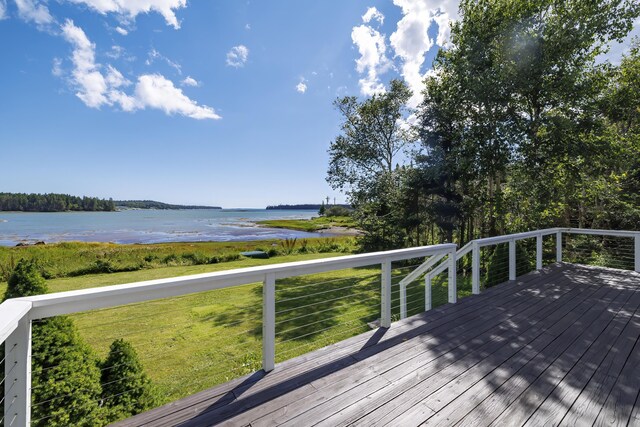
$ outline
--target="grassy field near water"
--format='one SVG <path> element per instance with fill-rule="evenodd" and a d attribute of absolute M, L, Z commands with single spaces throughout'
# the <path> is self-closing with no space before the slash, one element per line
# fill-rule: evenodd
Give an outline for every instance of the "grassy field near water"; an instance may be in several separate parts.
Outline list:
<path fill-rule="evenodd" d="M 247 242 L 204 242 L 148 244 L 126 244 L 69 242 L 41 245 L 35 245 L 15 247 L 0 247 L 0 281 L 6 281 L 17 261 L 23 258 L 36 260 L 43 276 L 47 279 L 105 273 L 130 272 L 141 270 L 150 270 L 163 267 L 215 264 L 241 260 L 240 252 L 259 250 L 267 252 L 270 257 L 300 253 L 352 252 L 355 247 L 354 239 L 342 238 L 317 238 L 293 240 L 270 240 Z"/>

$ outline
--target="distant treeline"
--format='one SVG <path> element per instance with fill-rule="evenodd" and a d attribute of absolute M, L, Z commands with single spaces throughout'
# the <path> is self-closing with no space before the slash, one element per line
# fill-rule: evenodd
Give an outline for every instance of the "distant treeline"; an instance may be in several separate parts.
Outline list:
<path fill-rule="evenodd" d="M 295 204 L 291 205 L 285 204 L 281 204 L 279 205 L 273 205 L 267 206 L 266 210 L 319 210 L 323 206 L 327 207 L 334 206 L 339 206 L 350 209 L 352 207 L 348 204 L 325 205 L 321 204 Z"/>
<path fill-rule="evenodd" d="M 115 204 L 112 199 L 107 200 L 93 197 L 80 197 L 63 194 L 53 194 L 55 193 L 43 194 L 9 193 L 0 193 L 0 211 L 46 212 L 79 211 L 115 211 Z"/>
<path fill-rule="evenodd" d="M 211 206 L 189 205 L 180 205 L 168 204 L 156 201 L 146 200 L 129 200 L 127 201 L 115 201 L 114 204 L 118 207 L 128 208 L 135 209 L 162 209 L 166 210 L 197 209 L 223 209 L 220 207 Z"/>

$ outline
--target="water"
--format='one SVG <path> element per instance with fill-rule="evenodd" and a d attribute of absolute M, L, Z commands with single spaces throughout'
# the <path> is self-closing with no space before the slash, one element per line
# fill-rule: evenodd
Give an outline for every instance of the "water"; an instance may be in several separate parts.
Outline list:
<path fill-rule="evenodd" d="M 0 246 L 11 246 L 22 243 L 73 241 L 128 243 L 144 243 L 214 241 L 242 241 L 291 238 L 318 237 L 317 233 L 260 227 L 256 225 L 255 221 L 271 219 L 307 219 L 317 215 L 317 211 L 295 210 L 235 210 L 231 209 L 215 210 L 205 209 L 201 210 L 127 210 L 115 212 L 68 212 L 44 213 L 0 212 Z"/>

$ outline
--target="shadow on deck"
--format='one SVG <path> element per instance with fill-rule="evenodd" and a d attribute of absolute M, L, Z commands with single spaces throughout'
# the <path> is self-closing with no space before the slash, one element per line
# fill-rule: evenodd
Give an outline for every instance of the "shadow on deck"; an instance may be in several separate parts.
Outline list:
<path fill-rule="evenodd" d="M 559 263 L 487 290 L 482 293 L 395 323 L 388 329 L 378 329 L 280 364 L 270 373 L 259 372 L 202 392 L 120 422 L 120 426 L 164 425 L 205 426 L 221 424 L 245 426 L 280 425 L 419 425 L 545 425 L 640 425 L 640 346 L 640 275 L 632 272 Z"/>

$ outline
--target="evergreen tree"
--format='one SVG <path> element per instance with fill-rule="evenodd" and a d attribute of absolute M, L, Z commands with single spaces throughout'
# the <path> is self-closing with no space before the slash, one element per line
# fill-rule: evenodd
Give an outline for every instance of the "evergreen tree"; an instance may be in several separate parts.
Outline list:
<path fill-rule="evenodd" d="M 159 403 L 157 393 L 150 380 L 143 370 L 142 365 L 134 348 L 130 343 L 122 339 L 118 339 L 111 344 L 110 351 L 106 359 L 102 364 L 102 388 L 103 402 L 109 413 L 109 421 L 113 421 L 131 416 L 152 408 Z"/>
<path fill-rule="evenodd" d="M 82 340 L 71 319 L 64 315 L 32 322 L 32 426 L 97 426 L 103 424 L 102 410 L 100 406 L 100 397 L 101 393 L 100 376 L 96 357 L 91 350 Z M 4 299 L 37 295 L 47 292 L 46 282 L 40 275 L 36 264 L 29 260 L 20 260 L 10 278 Z"/>

